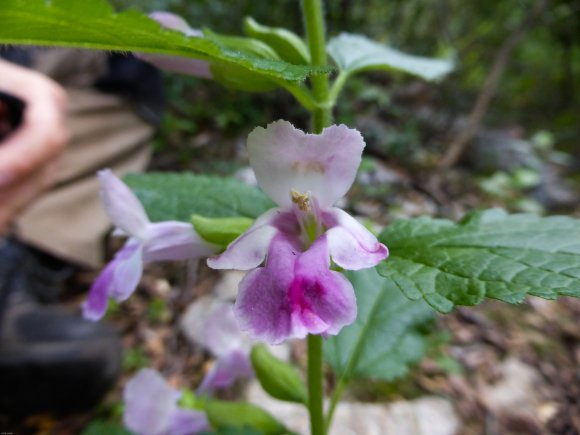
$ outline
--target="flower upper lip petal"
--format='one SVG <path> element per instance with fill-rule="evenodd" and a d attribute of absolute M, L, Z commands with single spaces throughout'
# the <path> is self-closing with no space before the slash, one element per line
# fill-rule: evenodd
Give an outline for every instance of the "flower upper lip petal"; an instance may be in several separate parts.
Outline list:
<path fill-rule="evenodd" d="M 292 205 L 290 194 L 292 190 L 302 193 L 310 192 L 318 201 L 322 208 L 330 207 L 348 191 L 355 178 L 365 144 L 359 132 L 344 125 L 326 127 L 320 135 L 304 133 L 287 121 L 280 120 L 269 124 L 266 128 L 258 127 L 251 132 L 247 141 L 250 163 L 255 172 L 260 187 L 281 207 L 287 208 Z"/>
<path fill-rule="evenodd" d="M 150 222 L 142 205 L 129 187 L 116 177 L 110 169 L 105 169 L 98 172 L 98 176 L 101 187 L 100 194 L 107 213 L 114 225 L 119 228 L 127 234 L 142 240 L 148 238 L 148 227 Z"/>

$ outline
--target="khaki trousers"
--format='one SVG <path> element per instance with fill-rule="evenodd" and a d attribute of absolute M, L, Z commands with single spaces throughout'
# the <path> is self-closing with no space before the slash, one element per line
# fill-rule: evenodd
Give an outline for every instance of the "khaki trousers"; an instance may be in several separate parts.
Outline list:
<path fill-rule="evenodd" d="M 134 113 L 130 105 L 119 96 L 103 94 L 90 88 L 68 87 L 69 103 L 69 126 L 73 136 L 61 160 L 59 174 L 55 186 L 32 203 L 15 221 L 15 236 L 24 242 L 81 266 L 96 268 L 103 263 L 104 239 L 111 225 L 99 200 L 99 188 L 95 174 L 98 169 L 111 168 L 119 177 L 129 172 L 142 171 L 148 163 L 151 155 L 149 144 L 153 134 L 153 128 Z"/>

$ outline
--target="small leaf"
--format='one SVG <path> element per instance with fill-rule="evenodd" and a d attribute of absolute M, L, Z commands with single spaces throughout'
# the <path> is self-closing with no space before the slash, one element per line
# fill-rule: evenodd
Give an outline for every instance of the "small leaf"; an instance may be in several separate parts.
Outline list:
<path fill-rule="evenodd" d="M 278 359 L 271 354 L 265 345 L 256 345 L 252 349 L 250 357 L 257 377 L 263 389 L 271 396 L 280 400 L 307 404 L 307 394 L 306 389 L 300 376 L 294 367 Z"/>
<path fill-rule="evenodd" d="M 344 33 L 328 41 L 327 52 L 334 60 L 340 69 L 348 74 L 370 70 L 403 71 L 420 77 L 426 80 L 439 80 L 449 73 L 454 69 L 454 61 L 446 59 L 435 59 L 410 55 L 373 41 L 363 36 Z"/>
<path fill-rule="evenodd" d="M 267 435 L 287 434 L 288 430 L 270 414 L 261 408 L 249 403 L 239 402 L 231 402 L 212 400 L 207 402 L 206 407 L 206 413 L 211 424 L 218 429 L 223 428 L 254 428 Z"/>
<path fill-rule="evenodd" d="M 253 224 L 254 220 L 249 218 L 243 217 L 217 218 L 209 218 L 197 215 L 192 215 L 191 221 L 196 231 L 204 240 L 217 245 L 225 247 L 229 244 L 245 231 Z"/>
<path fill-rule="evenodd" d="M 396 222 L 381 233 L 379 239 L 390 248 L 390 258 L 378 266 L 379 273 L 393 281 L 409 299 L 423 299 L 439 312 L 449 312 L 457 305 L 475 305 L 481 303 L 486 297 L 510 303 L 521 303 L 528 294 L 554 300 L 559 296 L 580 297 L 580 220 L 562 216 L 542 217 L 529 214 L 508 215 L 505 211 L 496 209 L 469 214 L 457 224 L 447 220 L 424 217 Z"/>
<path fill-rule="evenodd" d="M 426 339 L 419 329 L 433 319 L 433 311 L 422 301 L 411 301 L 401 295 L 397 288 L 392 282 L 381 277 L 374 268 L 354 272 L 350 271 L 344 274 L 352 282 L 357 298 L 358 314 L 355 322 L 342 330 L 340 334 L 329 338 L 325 343 L 324 352 L 325 358 L 339 376 L 344 376 L 347 381 L 356 377 L 361 377 L 391 380 L 405 375 L 409 365 L 420 361 L 426 350 Z"/>
<path fill-rule="evenodd" d="M 229 48 L 206 38 L 188 37 L 176 31 L 165 29 L 153 20 L 134 10 L 129 10 L 119 13 L 114 12 L 105 0 L 51 0 L 2 0 L 0 10 L 0 43 L 12 44 L 62 46 L 106 50 L 111 51 L 153 53 L 194 58 L 218 63 L 235 64 L 238 68 L 278 80 L 290 82 L 303 81 L 309 74 L 326 72 L 329 68 L 319 68 L 307 65 L 294 65 L 285 61 L 257 56 L 253 53 Z"/>
<path fill-rule="evenodd" d="M 190 223 L 192 213 L 207 217 L 245 217 L 254 219 L 269 209 L 274 207 L 274 203 L 261 191 L 233 179 L 184 173 L 147 173 L 143 174 L 130 174 L 123 178 L 136 194 L 143 204 L 150 219 L 154 222 L 169 220 L 176 220 Z"/>
<path fill-rule="evenodd" d="M 221 35 L 206 28 L 205 28 L 203 32 L 206 39 L 214 42 L 224 50 L 229 50 L 243 52 L 260 58 L 280 60 L 280 59 L 276 52 L 268 45 L 257 39 L 252 38 Z"/>
<path fill-rule="evenodd" d="M 258 23 L 251 17 L 247 17 L 244 21 L 244 30 L 247 35 L 262 41 L 267 44 L 275 50 L 281 59 L 285 60 L 293 64 L 310 64 L 310 56 L 309 51 L 304 42 L 298 35 L 286 29 L 282 28 L 265 26 Z"/>

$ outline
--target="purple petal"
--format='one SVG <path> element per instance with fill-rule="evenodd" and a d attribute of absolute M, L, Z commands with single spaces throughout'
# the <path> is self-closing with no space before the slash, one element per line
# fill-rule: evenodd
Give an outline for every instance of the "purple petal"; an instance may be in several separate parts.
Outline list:
<path fill-rule="evenodd" d="M 199 411 L 187 409 L 177 409 L 172 415 L 170 423 L 169 435 L 183 435 L 196 434 L 210 429 L 209 422 L 205 413 Z"/>
<path fill-rule="evenodd" d="M 283 212 L 279 208 L 274 208 L 260 216 L 248 230 L 232 242 L 228 247 L 225 252 L 218 256 L 208 258 L 207 263 L 209 267 L 216 269 L 226 269 L 249 270 L 259 266 L 263 261 L 267 252 L 271 241 L 278 231 L 274 224 Z"/>
<path fill-rule="evenodd" d="M 341 273 L 329 271 L 329 257 L 326 237 L 321 237 L 303 254 L 296 249 L 296 243 L 279 234 L 272 241 L 265 267 L 249 272 L 240 284 L 235 310 L 241 329 L 248 332 L 251 337 L 274 344 L 279 343 L 289 338 L 302 338 L 309 334 L 337 334 L 342 327 L 353 322 L 356 317 L 356 301 L 352 285 Z"/>
<path fill-rule="evenodd" d="M 109 295 L 112 289 L 115 266 L 115 262 L 113 260 L 105 267 L 97 278 L 93 283 L 91 287 L 86 301 L 82 305 L 83 318 L 94 321 L 100 320 L 106 312 Z"/>
<path fill-rule="evenodd" d="M 354 218 L 342 210 L 337 208 L 333 208 L 325 213 L 324 219 L 327 227 L 331 227 L 326 233 L 330 254 L 334 262 L 342 268 L 350 270 L 355 270 L 372 267 L 388 257 L 388 250 L 386 246 L 378 241 L 376 237 L 360 223 Z"/>
<path fill-rule="evenodd" d="M 203 331 L 203 341 L 201 344 L 213 354 L 217 358 L 223 357 L 237 351 L 248 353 L 250 347 L 238 327 L 233 308 L 232 303 L 222 303 L 214 308 L 209 316 L 206 320 Z"/>
<path fill-rule="evenodd" d="M 150 224 L 149 233 L 149 238 L 144 245 L 144 250 L 143 255 L 144 261 L 160 261 L 181 260 L 195 258 L 206 257 L 217 252 L 218 247 L 204 241 L 194 230 L 191 224 L 174 221 L 169 221 L 152 224 Z"/>
<path fill-rule="evenodd" d="M 136 289 L 140 281 L 143 271 L 143 257 L 142 259 L 143 244 L 139 241 L 135 239 L 129 239 L 124 246 L 115 256 L 114 261 L 113 285 L 109 295 L 120 302 L 126 300 Z"/>
<path fill-rule="evenodd" d="M 156 66 L 161 69 L 177 73 L 195 76 L 203 78 L 211 79 L 212 75 L 209 62 L 199 59 L 195 59 L 187 57 L 148 53 L 135 53 L 137 57 L 146 61 Z M 203 37 L 203 33 L 200 30 L 191 28 L 185 20 L 178 15 L 167 12 L 158 11 L 150 14 L 149 16 L 156 21 L 163 27 L 181 32 L 188 37 Z"/>
<path fill-rule="evenodd" d="M 107 168 L 98 172 L 98 176 L 101 187 L 101 197 L 107 213 L 114 225 L 122 230 L 128 235 L 144 240 L 147 236 L 147 231 L 149 220 L 142 205 L 127 185 L 126 185 Z"/>
<path fill-rule="evenodd" d="M 292 205 L 290 194 L 292 190 L 305 194 L 310 192 L 317 200 L 323 209 L 331 206 L 348 191 L 355 178 L 365 143 L 358 130 L 348 128 L 344 125 L 327 127 L 321 134 L 307 134 L 293 127 L 289 122 L 281 120 L 268 125 L 266 129 L 258 127 L 251 132 L 247 140 L 250 162 L 261 188 L 280 206 L 287 208 Z"/>
<path fill-rule="evenodd" d="M 163 27 L 169 29 L 178 31 L 184 34 L 189 37 L 203 37 L 203 32 L 199 31 L 201 30 L 191 28 L 187 22 L 179 15 L 164 11 L 155 11 L 151 13 L 148 16 L 157 22 Z"/>
<path fill-rule="evenodd" d="M 185 57 L 148 53 L 135 53 L 135 56 L 165 71 L 197 77 L 208 79 L 213 79 L 209 62 L 200 59 L 196 59 Z"/>
<path fill-rule="evenodd" d="M 237 379 L 249 378 L 254 376 L 253 369 L 248 354 L 240 351 L 234 351 L 216 360 L 211 370 L 207 373 L 197 391 L 200 393 L 207 393 L 217 389 L 230 387 Z"/>
<path fill-rule="evenodd" d="M 143 369 L 126 384 L 123 394 L 123 398 L 125 405 L 123 420 L 126 427 L 132 431 L 145 435 L 159 435 L 169 430 L 175 413 L 177 409 L 177 402 L 181 394 L 166 383 L 157 371 L 150 369 Z"/>
<path fill-rule="evenodd" d="M 302 337 L 309 333 L 315 333 L 322 325 L 326 325 L 325 329 L 319 332 L 323 334 L 336 335 L 345 326 L 355 321 L 357 312 L 356 299 L 352 285 L 341 273 L 329 270 L 330 265 L 327 240 L 323 235 L 314 242 L 310 248 L 297 259 L 295 267 L 295 277 L 290 292 L 290 300 L 293 307 L 293 323 L 297 334 Z"/>

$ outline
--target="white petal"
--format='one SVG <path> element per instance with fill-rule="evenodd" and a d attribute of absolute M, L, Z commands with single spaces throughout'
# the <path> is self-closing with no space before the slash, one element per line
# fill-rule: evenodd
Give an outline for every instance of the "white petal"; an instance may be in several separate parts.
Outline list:
<path fill-rule="evenodd" d="M 216 269 L 226 269 L 249 270 L 259 266 L 264 260 L 271 241 L 278 232 L 277 228 L 273 226 L 273 221 L 282 214 L 282 210 L 278 208 L 274 208 L 261 215 L 249 229 L 232 242 L 224 252 L 218 256 L 208 258 L 207 263 L 209 267 Z"/>
<path fill-rule="evenodd" d="M 159 373 L 152 369 L 142 369 L 125 386 L 123 396 L 125 407 L 123 420 L 126 427 L 139 434 L 156 435 L 163 433 L 170 428 L 171 420 L 177 409 L 177 402 L 181 394 L 172 388 Z"/>
<path fill-rule="evenodd" d="M 147 228 L 149 220 L 142 205 L 127 185 L 122 182 L 110 169 L 105 169 L 98 172 L 98 177 L 101 188 L 100 194 L 107 213 L 114 225 L 130 236 L 144 240 L 147 236 Z"/>
<path fill-rule="evenodd" d="M 192 225 L 188 223 L 173 221 L 167 221 L 158 223 L 150 224 L 148 232 L 149 237 L 144 246 L 144 261 L 162 261 L 181 260 L 195 258 L 206 257 L 217 252 L 218 247 L 211 244 L 203 240 L 194 230 Z"/>
<path fill-rule="evenodd" d="M 373 234 L 354 218 L 344 211 L 337 208 L 333 208 L 325 214 L 324 221 L 334 221 L 332 227 L 326 233 L 330 254 L 334 262 L 342 268 L 350 270 L 356 270 L 375 266 L 388 256 L 388 250 L 386 246 L 379 242 Z"/>
<path fill-rule="evenodd" d="M 233 304 L 229 303 L 222 303 L 216 307 L 207 319 L 204 326 L 203 337 L 203 345 L 217 358 L 223 357 L 235 351 L 241 351 L 245 348 L 242 334 L 239 330 L 233 309 Z"/>
<path fill-rule="evenodd" d="M 259 127 L 253 130 L 248 137 L 248 147 L 250 162 L 261 188 L 277 203 L 282 207 L 289 207 L 291 203 L 290 192 L 294 190 L 300 193 L 311 193 L 318 201 L 322 208 L 330 207 L 348 191 L 355 178 L 365 144 L 360 133 L 343 125 L 327 127 L 320 135 L 307 134 L 293 127 L 289 122 L 280 120 L 270 124 L 265 128 Z"/>

